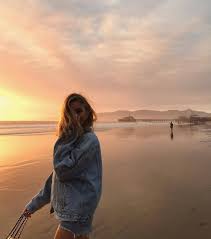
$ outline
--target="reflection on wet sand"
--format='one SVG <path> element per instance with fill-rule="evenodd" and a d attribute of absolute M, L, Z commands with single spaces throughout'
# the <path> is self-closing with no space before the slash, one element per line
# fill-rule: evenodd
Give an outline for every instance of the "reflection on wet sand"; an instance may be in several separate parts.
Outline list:
<path fill-rule="evenodd" d="M 210 172 L 211 164 L 210 157 L 211 149 L 207 141 L 207 137 L 211 137 L 209 128 L 201 126 L 191 127 L 187 126 L 183 127 L 175 126 L 173 132 L 169 132 L 169 126 L 156 126 L 117 128 L 95 131 L 101 143 L 103 163 L 103 190 L 102 197 L 94 218 L 94 229 L 92 235 L 93 239 L 119 238 L 126 239 L 130 238 L 137 239 L 152 239 L 156 238 L 187 239 L 210 238 L 211 234 L 209 227 L 211 220 L 210 202 L 211 198 L 210 188 L 211 176 Z M 4 237 L 14 224 L 23 208 L 30 198 L 37 193 L 52 170 L 52 151 L 56 137 L 52 134 L 44 135 L 22 136 L 0 136 L 0 143 L 2 148 L 0 166 L 1 175 L 0 180 L 1 184 L 0 193 L 1 202 L 0 207 L 1 216 L 0 231 L 0 238 Z M 53 238 L 58 223 L 53 214 L 49 215 L 49 206 L 45 206 L 30 219 L 23 234 L 23 238 L 38 239 Z M 11 144 L 14 146 L 11 151 Z M 206 137 L 206 141 L 202 140 Z"/>
<path fill-rule="evenodd" d="M 174 135 L 173 130 L 170 134 L 171 141 L 172 139 L 173 141 Z"/>

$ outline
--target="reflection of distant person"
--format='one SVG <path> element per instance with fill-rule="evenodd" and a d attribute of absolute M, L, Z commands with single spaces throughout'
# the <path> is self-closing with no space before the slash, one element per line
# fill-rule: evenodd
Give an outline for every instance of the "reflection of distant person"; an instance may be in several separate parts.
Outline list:
<path fill-rule="evenodd" d="M 173 131 L 172 130 L 170 136 L 171 138 L 172 141 L 174 137 Z"/>

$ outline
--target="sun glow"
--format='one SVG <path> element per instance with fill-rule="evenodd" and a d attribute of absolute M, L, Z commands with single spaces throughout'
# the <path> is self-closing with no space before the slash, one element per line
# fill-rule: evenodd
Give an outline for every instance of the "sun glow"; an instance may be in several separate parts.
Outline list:
<path fill-rule="evenodd" d="M 5 89 L 0 88 L 0 111 L 1 109 L 0 116 L 0 120 L 21 120 L 25 118 L 27 118 L 27 109 L 31 103 L 26 97 L 20 96 L 11 91 L 9 91 Z"/>

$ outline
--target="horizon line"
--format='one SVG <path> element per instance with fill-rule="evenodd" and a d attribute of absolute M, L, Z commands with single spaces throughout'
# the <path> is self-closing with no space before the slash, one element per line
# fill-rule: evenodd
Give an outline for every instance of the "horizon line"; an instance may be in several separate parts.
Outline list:
<path fill-rule="evenodd" d="M 179 112 L 184 111 L 182 112 L 190 110 L 191 111 L 196 111 L 205 113 L 210 114 L 211 114 L 211 112 L 209 112 L 201 110 L 195 110 L 188 108 L 185 110 L 172 109 L 166 110 L 154 110 L 150 109 L 134 110 L 121 110 L 109 111 L 99 112 L 96 114 L 110 113 L 114 113 L 118 111 L 126 111 L 130 112 L 139 111 L 155 111 L 159 112 L 176 111 L 181 111 Z M 39 120 L 27 119 L 21 119 L 16 120 L 0 120 L 0 122 L 18 122 L 22 121 L 27 122 L 57 122 L 60 120 L 56 119 L 43 119 Z"/>

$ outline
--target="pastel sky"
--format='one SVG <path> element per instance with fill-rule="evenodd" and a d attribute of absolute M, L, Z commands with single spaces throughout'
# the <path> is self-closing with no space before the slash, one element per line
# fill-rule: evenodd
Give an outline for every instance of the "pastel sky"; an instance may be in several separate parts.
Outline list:
<path fill-rule="evenodd" d="M 53 120 L 58 118 L 62 102 L 67 95 L 73 92 L 77 92 L 86 96 L 97 112 L 119 110 L 156 109 L 160 110 L 173 109 L 185 109 L 190 108 L 211 112 L 211 8 L 211 2 L 206 0 L 95 0 L 8 0 L 0 2 L 0 107 L 1 111 L 0 120 Z"/>

